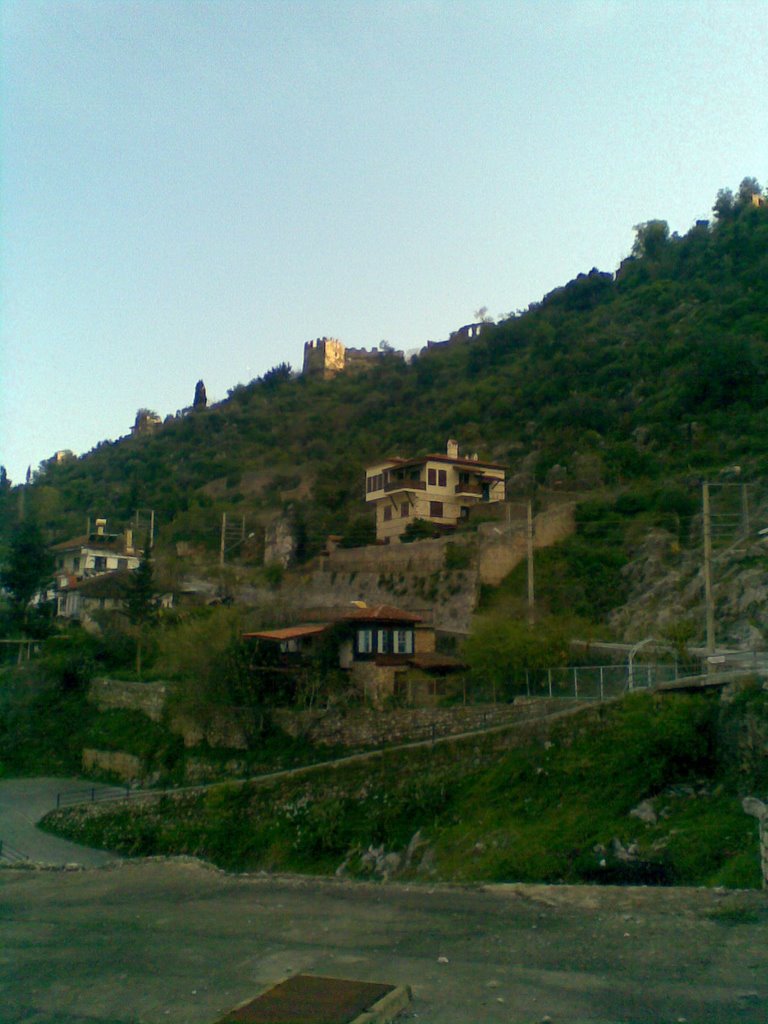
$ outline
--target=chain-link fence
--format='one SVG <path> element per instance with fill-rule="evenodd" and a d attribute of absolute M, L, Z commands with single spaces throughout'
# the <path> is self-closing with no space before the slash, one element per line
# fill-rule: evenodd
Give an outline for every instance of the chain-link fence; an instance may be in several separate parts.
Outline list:
<path fill-rule="evenodd" d="M 533 697 L 572 698 L 583 700 L 600 700 L 617 696 L 629 691 L 648 689 L 660 684 L 676 680 L 678 676 L 678 666 L 673 663 L 650 663 L 644 662 L 630 666 L 625 663 L 587 666 L 560 666 L 546 669 L 526 671 L 524 680 L 517 680 L 514 689 L 519 694 Z"/>

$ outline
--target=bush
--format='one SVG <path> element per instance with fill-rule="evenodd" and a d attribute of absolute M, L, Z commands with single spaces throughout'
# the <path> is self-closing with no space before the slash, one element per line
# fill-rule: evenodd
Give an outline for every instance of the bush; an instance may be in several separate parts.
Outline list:
<path fill-rule="evenodd" d="M 510 621 L 506 614 L 492 613 L 476 619 L 472 633 L 463 646 L 462 655 L 470 667 L 470 679 L 474 689 L 491 690 L 495 698 L 508 699 L 525 687 L 526 672 L 567 664 L 570 656 L 570 640 L 573 624 L 564 620 L 546 619 L 532 626 L 522 621 Z"/>
<path fill-rule="evenodd" d="M 462 570 L 467 568 L 471 565 L 472 554 L 471 549 L 466 545 L 460 545 L 453 541 L 448 541 L 446 545 L 444 566 L 446 570 Z"/>

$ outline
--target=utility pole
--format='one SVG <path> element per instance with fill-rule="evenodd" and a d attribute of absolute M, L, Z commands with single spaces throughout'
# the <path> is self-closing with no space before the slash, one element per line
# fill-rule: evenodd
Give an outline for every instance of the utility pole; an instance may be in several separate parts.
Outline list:
<path fill-rule="evenodd" d="M 527 509 L 527 573 L 528 595 L 528 624 L 533 626 L 535 619 L 534 569 L 534 532 L 533 509 L 532 500 L 529 499 Z"/>
<path fill-rule="evenodd" d="M 748 500 L 748 486 L 746 483 L 741 485 L 742 522 L 742 532 L 744 537 L 748 538 L 750 530 L 749 501 Z"/>
<path fill-rule="evenodd" d="M 155 525 L 155 509 L 143 509 L 137 508 L 134 515 L 134 530 L 136 538 L 135 544 L 139 542 L 139 538 L 146 536 L 148 540 L 148 550 L 150 551 L 154 548 Z M 149 523 L 146 531 L 142 531 L 141 523 L 143 517 L 148 514 L 149 516 Z"/>
<path fill-rule="evenodd" d="M 706 648 L 708 659 L 715 654 L 715 621 L 712 578 L 712 553 L 711 520 L 709 485 L 707 481 L 702 481 L 702 488 L 703 532 L 705 600 L 706 616 Z M 708 660 L 708 671 L 714 671 L 714 665 Z"/>
<path fill-rule="evenodd" d="M 220 553 L 219 562 L 220 566 L 224 566 L 225 556 L 226 521 L 227 519 L 226 513 L 222 513 L 221 533 L 220 542 Z"/>

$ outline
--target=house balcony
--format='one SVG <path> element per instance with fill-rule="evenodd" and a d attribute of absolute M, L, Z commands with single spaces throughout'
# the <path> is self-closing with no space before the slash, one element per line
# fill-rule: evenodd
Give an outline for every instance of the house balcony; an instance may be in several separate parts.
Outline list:
<path fill-rule="evenodd" d="M 455 485 L 454 491 L 458 495 L 462 495 L 478 497 L 482 497 L 483 491 L 481 485 L 473 483 L 460 483 Z"/>
<path fill-rule="evenodd" d="M 405 479 L 401 480 L 393 480 L 386 483 L 384 489 L 385 493 L 389 494 L 400 491 L 405 491 L 426 490 L 426 483 L 421 480 L 412 480 Z"/>

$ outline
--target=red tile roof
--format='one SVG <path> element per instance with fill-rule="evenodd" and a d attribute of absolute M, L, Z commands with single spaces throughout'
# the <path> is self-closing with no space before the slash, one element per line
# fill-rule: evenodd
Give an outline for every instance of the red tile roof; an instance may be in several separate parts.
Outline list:
<path fill-rule="evenodd" d="M 101 536 L 92 534 L 78 537 L 52 545 L 50 550 L 54 552 L 61 552 L 86 548 L 97 550 L 106 550 L 112 552 L 124 552 L 125 546 L 125 536 L 119 535 Z M 133 552 L 137 557 L 141 554 L 140 548 L 134 548 Z"/>
<path fill-rule="evenodd" d="M 381 465 L 382 461 L 392 463 L 399 469 L 410 465 L 424 465 L 427 461 L 449 463 L 460 469 L 477 469 L 488 468 L 502 470 L 506 470 L 507 466 L 478 459 L 477 461 L 469 457 L 463 456 L 449 456 L 445 454 L 433 453 L 427 455 L 408 458 L 406 459 L 398 456 L 387 458 L 378 463 L 372 463 L 370 467 Z"/>
<path fill-rule="evenodd" d="M 66 588 L 78 591 L 85 597 L 100 597 L 125 598 L 131 589 L 134 574 L 132 570 L 124 570 L 115 570 L 80 580 L 74 586 Z"/>
<path fill-rule="evenodd" d="M 370 607 L 355 608 L 341 616 L 342 621 L 370 621 L 415 623 L 422 621 L 422 617 L 396 607 L 382 604 Z"/>
<path fill-rule="evenodd" d="M 242 634 L 242 639 L 262 639 L 280 641 L 304 637 L 318 634 L 326 631 L 329 627 L 330 623 L 319 623 L 315 624 L 307 624 L 273 630 L 252 632 L 247 632 Z"/>

